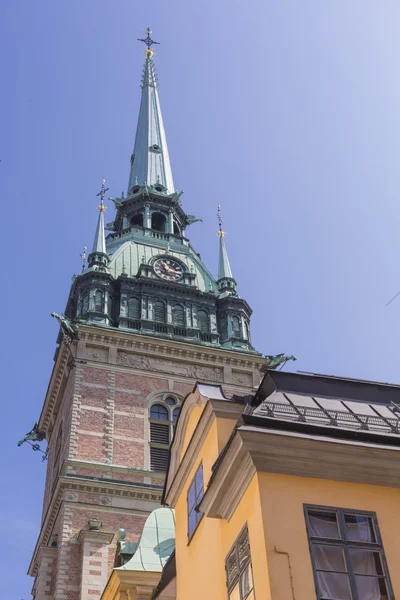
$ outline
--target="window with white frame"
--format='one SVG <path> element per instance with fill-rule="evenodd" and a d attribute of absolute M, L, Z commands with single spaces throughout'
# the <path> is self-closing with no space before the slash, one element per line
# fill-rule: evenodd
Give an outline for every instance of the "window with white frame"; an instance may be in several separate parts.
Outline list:
<path fill-rule="evenodd" d="M 240 534 L 230 551 L 225 560 L 226 578 L 229 600 L 254 600 L 255 596 L 254 591 L 252 567 L 248 531 L 247 524 Z"/>
<path fill-rule="evenodd" d="M 169 446 L 172 440 L 175 424 L 178 418 L 180 410 L 177 399 L 172 396 L 167 396 L 163 399 L 157 400 L 150 408 L 150 466 L 151 470 L 165 472 L 168 466 L 169 450 Z"/>
<path fill-rule="evenodd" d="M 318 600 L 342 599 L 347 600 L 394 600 L 376 516 L 373 512 L 314 506 L 305 506 L 305 515 L 313 569 Z"/>

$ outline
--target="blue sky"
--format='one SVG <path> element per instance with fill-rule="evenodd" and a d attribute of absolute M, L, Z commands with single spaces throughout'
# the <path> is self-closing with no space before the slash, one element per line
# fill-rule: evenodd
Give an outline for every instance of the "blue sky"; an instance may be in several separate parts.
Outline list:
<path fill-rule="evenodd" d="M 0 189 L 4 219 L 2 237 L 3 275 L 2 311 L 3 423 L 1 467 L 3 479 L 0 562 L 4 569 L 0 584 L 0 597 L 28 600 L 32 581 L 25 574 L 38 533 L 45 468 L 36 452 L 15 445 L 38 418 L 50 374 L 58 327 L 50 312 L 63 312 L 73 273 L 80 271 L 79 251 L 92 242 L 96 219 L 97 194 L 103 176 L 113 197 L 126 188 L 139 104 L 143 48 L 136 40 L 150 24 L 155 39 L 161 42 L 155 57 L 160 83 L 160 96 L 176 186 L 184 190 L 184 208 L 205 222 L 191 226 L 190 239 L 215 274 L 218 255 L 216 204 L 221 204 L 231 265 L 241 294 L 254 309 L 252 328 L 254 346 L 263 353 L 293 352 L 299 360 L 289 368 L 399 383 L 400 297 L 386 308 L 386 302 L 400 290 L 400 169 L 399 3 L 394 0 L 246 0 L 201 0 L 154 0 L 150 3 L 124 0 L 11 0 L 3 3 L 0 24 L 0 64 L 3 84 L 0 99 Z"/>

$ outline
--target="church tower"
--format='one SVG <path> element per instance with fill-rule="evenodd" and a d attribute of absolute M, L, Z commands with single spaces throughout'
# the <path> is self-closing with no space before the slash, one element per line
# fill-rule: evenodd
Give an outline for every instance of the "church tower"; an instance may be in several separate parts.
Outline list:
<path fill-rule="evenodd" d="M 126 195 L 111 199 L 116 208 L 115 221 L 105 224 L 105 183 L 103 179 L 93 246 L 81 273 L 74 277 L 64 316 L 55 315 L 61 324 L 53 370 L 35 434 L 48 442 L 48 462 L 40 533 L 29 570 L 34 579 L 33 596 L 38 600 L 92 600 L 101 596 L 114 562 L 117 530 L 126 530 L 125 547 L 132 551 L 148 514 L 159 505 L 168 458 L 168 450 L 182 401 L 197 381 L 222 385 L 226 394 L 245 394 L 259 384 L 262 358 L 251 345 L 250 332 L 251 308 L 238 294 L 229 262 L 220 219 L 218 278 L 212 275 L 190 243 L 186 230 L 197 219 L 184 211 L 180 193 L 175 189 L 160 105 L 157 78 L 153 59 L 151 31 L 147 30 L 145 58 L 140 109 Z"/>

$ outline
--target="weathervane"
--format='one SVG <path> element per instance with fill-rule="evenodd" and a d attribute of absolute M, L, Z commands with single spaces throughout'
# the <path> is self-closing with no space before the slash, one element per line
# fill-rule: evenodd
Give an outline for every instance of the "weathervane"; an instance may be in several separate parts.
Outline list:
<path fill-rule="evenodd" d="M 218 203 L 217 208 L 217 215 L 219 226 L 218 235 L 221 239 L 222 238 L 224 237 L 226 233 L 222 228 L 222 221 L 220 209 L 220 205 Z"/>
<path fill-rule="evenodd" d="M 143 42 L 147 45 L 147 48 L 145 52 L 146 56 L 146 57 L 150 57 L 153 55 L 153 51 L 151 50 L 151 46 L 155 44 L 159 44 L 160 43 L 155 41 L 150 37 L 152 32 L 152 31 L 149 26 L 145 31 L 146 34 L 147 32 L 147 37 L 145 38 L 139 38 L 136 40 Z"/>
<path fill-rule="evenodd" d="M 101 201 L 98 207 L 99 212 L 103 212 L 107 209 L 106 208 L 104 204 L 104 198 L 105 194 L 109 189 L 110 188 L 105 188 L 105 179 L 102 179 L 102 184 L 101 191 L 95 196 L 100 197 Z"/>

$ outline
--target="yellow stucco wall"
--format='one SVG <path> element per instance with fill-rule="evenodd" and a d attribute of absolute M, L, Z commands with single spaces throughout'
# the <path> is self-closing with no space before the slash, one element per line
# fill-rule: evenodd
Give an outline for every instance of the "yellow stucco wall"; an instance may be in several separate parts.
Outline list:
<path fill-rule="evenodd" d="M 258 478 L 264 526 L 264 533 L 272 595 L 273 600 L 309 600 L 316 597 L 304 516 L 303 504 L 311 504 L 370 511 L 376 512 L 395 596 L 400 596 L 400 571 L 398 564 L 400 557 L 400 531 L 399 524 L 400 489 L 364 485 L 267 473 L 258 473 Z M 294 595 L 292 589 L 287 554 L 278 554 L 276 550 L 289 553 L 293 581 Z M 256 582 L 256 595 L 260 598 Z M 265 541 L 260 539 L 260 547 Z"/>
<path fill-rule="evenodd" d="M 253 572 L 258 598 L 267 600 L 271 598 L 263 537 L 263 525 L 257 478 L 253 478 L 237 510 L 229 523 L 225 520 L 207 518 L 203 517 L 189 543 L 187 537 L 187 490 L 201 461 L 203 462 L 204 480 L 205 487 L 211 474 L 211 468 L 231 433 L 234 423 L 228 419 L 217 419 L 212 425 L 199 455 L 192 469 L 176 506 L 176 550 L 177 572 L 177 600 L 204 600 L 205 598 L 226 600 L 227 596 L 225 577 L 225 558 L 244 525 L 248 524 L 253 566 Z"/>

